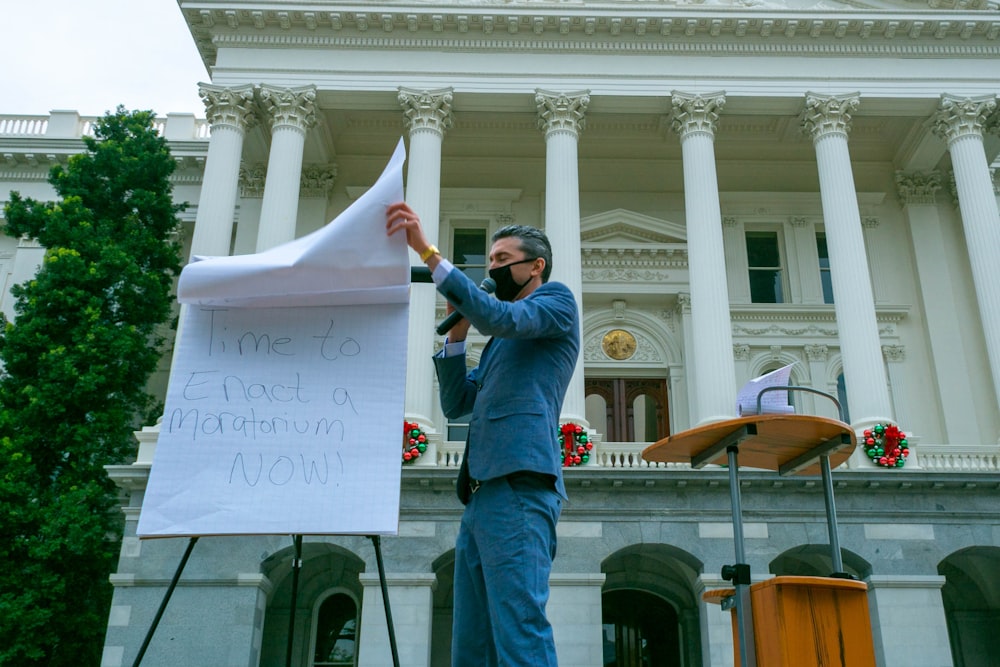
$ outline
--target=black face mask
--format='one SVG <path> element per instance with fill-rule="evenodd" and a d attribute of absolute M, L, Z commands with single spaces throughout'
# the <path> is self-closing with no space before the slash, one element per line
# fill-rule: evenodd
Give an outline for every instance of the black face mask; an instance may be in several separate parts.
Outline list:
<path fill-rule="evenodd" d="M 502 301 L 512 301 L 530 281 L 530 278 L 521 284 L 517 283 L 512 276 L 511 267 L 518 264 L 533 262 L 538 258 L 531 258 L 513 262 L 506 265 L 489 270 L 489 276 L 495 281 L 496 285 L 495 296 Z"/>

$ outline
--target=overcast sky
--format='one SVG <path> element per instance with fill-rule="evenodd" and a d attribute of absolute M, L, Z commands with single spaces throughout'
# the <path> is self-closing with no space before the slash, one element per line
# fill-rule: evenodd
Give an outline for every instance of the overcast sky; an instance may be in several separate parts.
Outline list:
<path fill-rule="evenodd" d="M 204 118 L 206 112 L 197 92 L 197 82 L 210 80 L 175 0 L 3 0 L 0 12 L 0 115 L 47 115 L 52 109 L 75 110 L 86 116 L 98 116 L 122 103 L 129 109 L 153 109 L 160 117 L 169 112 L 188 112 Z"/>

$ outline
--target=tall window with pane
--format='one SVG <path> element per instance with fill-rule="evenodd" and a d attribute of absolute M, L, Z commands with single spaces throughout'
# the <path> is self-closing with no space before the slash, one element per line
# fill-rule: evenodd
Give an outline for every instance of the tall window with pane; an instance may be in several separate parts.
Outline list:
<path fill-rule="evenodd" d="M 751 303 L 785 303 L 784 273 L 778 233 L 774 231 L 747 231 L 745 235 L 748 265 Z"/>
<path fill-rule="evenodd" d="M 824 303 L 829 304 L 834 303 L 833 291 L 832 286 L 829 255 L 825 233 L 818 233 L 816 237 L 820 276 Z"/>
<path fill-rule="evenodd" d="M 462 271 L 478 285 L 487 276 L 488 244 L 488 230 L 485 221 L 460 221 L 452 220 L 451 240 L 452 262 L 457 269 Z M 467 415 L 448 421 L 447 441 L 465 441 L 468 431 Z"/>
<path fill-rule="evenodd" d="M 343 593 L 335 593 L 324 599 L 318 610 L 316 618 L 315 646 L 311 667 L 355 667 L 356 660 L 357 605 L 351 597 Z"/>

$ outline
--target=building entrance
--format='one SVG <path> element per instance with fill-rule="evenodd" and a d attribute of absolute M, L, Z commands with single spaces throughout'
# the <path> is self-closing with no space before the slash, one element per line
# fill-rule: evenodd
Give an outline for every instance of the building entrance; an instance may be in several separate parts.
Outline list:
<path fill-rule="evenodd" d="M 586 378 L 585 385 L 587 416 L 591 426 L 603 432 L 604 442 L 654 442 L 669 435 L 669 427 L 666 379 L 620 378 Z"/>

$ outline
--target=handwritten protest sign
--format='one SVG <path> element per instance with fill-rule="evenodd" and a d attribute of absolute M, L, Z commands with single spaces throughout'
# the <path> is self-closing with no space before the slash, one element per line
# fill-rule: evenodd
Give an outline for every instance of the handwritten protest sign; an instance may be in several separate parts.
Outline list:
<path fill-rule="evenodd" d="M 137 531 L 141 537 L 253 534 L 395 534 L 398 526 L 401 433 L 405 379 L 409 273 L 405 242 L 385 235 L 385 204 L 402 199 L 402 142 L 379 181 L 351 207 L 319 232 L 259 255 L 217 258 L 189 265 L 196 277 L 182 276 L 179 298 L 185 305 L 159 437 Z M 364 256 L 339 257 L 345 248 L 364 249 Z"/>

